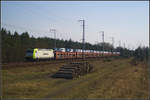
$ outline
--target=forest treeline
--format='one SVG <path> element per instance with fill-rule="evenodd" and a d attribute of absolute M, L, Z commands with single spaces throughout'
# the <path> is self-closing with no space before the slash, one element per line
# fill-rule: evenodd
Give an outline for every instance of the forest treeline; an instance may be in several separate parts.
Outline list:
<path fill-rule="evenodd" d="M 44 37 L 40 37 L 36 38 L 32 36 L 33 37 L 30 37 L 28 32 L 24 32 L 21 34 L 20 34 L 17 32 L 12 33 L 9 31 L 3 28 L 2 27 L 0 31 L 1 41 L 2 45 L 0 46 L 2 47 L 1 50 L 2 50 L 1 54 L 2 62 L 6 63 L 9 62 L 19 62 L 24 61 L 24 59 L 25 53 L 28 48 L 54 48 L 54 42 L 55 40 L 52 38 Z M 85 49 L 96 50 L 102 51 L 103 49 L 103 45 L 105 46 L 104 50 L 109 51 L 118 51 L 120 52 L 122 57 L 128 57 L 133 56 L 139 60 L 148 60 L 148 52 L 149 48 L 147 47 L 140 47 L 135 50 L 136 51 L 130 50 L 129 50 L 126 48 L 119 47 L 115 48 L 109 43 L 101 43 L 95 44 L 93 45 L 89 43 L 85 43 Z M 82 43 L 76 41 L 68 40 L 64 40 L 56 39 L 56 46 L 58 48 L 69 48 L 78 49 L 82 49 Z"/>

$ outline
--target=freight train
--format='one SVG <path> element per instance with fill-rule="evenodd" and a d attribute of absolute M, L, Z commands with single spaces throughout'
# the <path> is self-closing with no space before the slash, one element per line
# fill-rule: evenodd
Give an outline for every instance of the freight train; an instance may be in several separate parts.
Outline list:
<path fill-rule="evenodd" d="M 25 58 L 27 60 L 45 60 L 56 59 L 54 60 L 61 59 L 74 59 L 83 58 L 83 54 L 82 49 L 75 49 L 63 48 L 47 49 L 33 48 L 35 49 L 29 49 L 26 51 Z M 87 58 L 105 57 L 114 56 L 119 56 L 120 54 L 120 52 L 112 52 L 104 51 L 88 50 L 84 50 L 84 57 Z"/>

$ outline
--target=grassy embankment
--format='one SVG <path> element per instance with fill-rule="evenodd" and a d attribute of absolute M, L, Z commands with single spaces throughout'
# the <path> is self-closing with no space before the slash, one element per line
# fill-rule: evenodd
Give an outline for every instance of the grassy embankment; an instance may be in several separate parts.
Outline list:
<path fill-rule="evenodd" d="M 148 98 L 148 72 L 146 64 L 139 64 L 135 66 L 135 65 L 130 64 L 131 60 L 132 59 L 114 59 L 116 60 L 106 61 L 101 61 L 103 60 L 98 61 L 98 60 L 90 62 L 94 67 L 94 71 L 77 79 L 70 80 L 64 79 L 54 79 L 49 76 L 56 72 L 63 63 L 61 64 L 54 64 L 39 66 L 16 68 L 14 68 L 2 70 L 3 78 L 2 91 L 3 89 L 3 98 Z"/>

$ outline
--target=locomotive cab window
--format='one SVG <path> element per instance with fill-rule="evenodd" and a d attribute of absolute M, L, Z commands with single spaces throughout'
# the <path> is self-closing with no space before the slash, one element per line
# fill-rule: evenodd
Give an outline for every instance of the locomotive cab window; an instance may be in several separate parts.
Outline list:
<path fill-rule="evenodd" d="M 28 50 L 25 52 L 29 53 L 33 53 L 33 50 Z"/>

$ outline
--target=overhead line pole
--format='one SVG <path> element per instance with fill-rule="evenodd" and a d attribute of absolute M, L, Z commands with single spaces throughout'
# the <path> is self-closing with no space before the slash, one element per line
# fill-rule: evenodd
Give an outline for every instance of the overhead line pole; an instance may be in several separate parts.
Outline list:
<path fill-rule="evenodd" d="M 119 41 L 119 47 L 121 47 L 121 41 Z"/>
<path fill-rule="evenodd" d="M 102 35 L 103 41 L 103 56 L 104 54 L 104 31 L 102 31 Z"/>
<path fill-rule="evenodd" d="M 82 21 L 83 31 L 83 37 L 82 41 L 83 45 L 82 50 L 82 57 L 84 61 L 85 59 L 84 53 L 85 47 L 85 20 L 83 19 L 84 20 L 80 20 L 78 21 Z"/>
<path fill-rule="evenodd" d="M 115 40 L 114 42 L 114 37 L 112 37 L 112 45 L 114 48 L 114 44 Z"/>
<path fill-rule="evenodd" d="M 49 30 L 54 32 L 54 48 L 56 48 L 56 29 L 51 29 Z"/>
<path fill-rule="evenodd" d="M 121 41 L 117 41 L 119 42 L 119 52 L 121 52 Z"/>
<path fill-rule="evenodd" d="M 124 44 L 124 50 L 125 48 L 125 42 Z"/>
<path fill-rule="evenodd" d="M 113 53 L 114 45 L 114 37 L 112 37 L 112 45 L 113 49 L 112 47 L 112 51 Z"/>
<path fill-rule="evenodd" d="M 102 42 L 103 50 L 102 57 L 104 54 L 104 31 L 99 31 L 102 32 L 102 41 L 103 43 Z"/>

